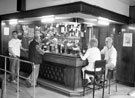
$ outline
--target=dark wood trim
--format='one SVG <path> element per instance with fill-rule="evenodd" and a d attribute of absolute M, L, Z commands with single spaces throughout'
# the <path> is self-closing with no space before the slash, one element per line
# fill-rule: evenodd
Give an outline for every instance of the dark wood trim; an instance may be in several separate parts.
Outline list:
<path fill-rule="evenodd" d="M 16 7 L 17 11 L 26 11 L 26 0 L 17 0 L 17 9 Z"/>
<path fill-rule="evenodd" d="M 130 16 L 129 23 L 130 24 L 134 24 L 135 22 L 135 18 L 131 18 Z"/>
<path fill-rule="evenodd" d="M 80 12 L 80 2 L 78 2 L 74 3 L 66 4 L 54 6 L 41 8 L 37 9 L 29 10 L 21 12 L 20 12 L 9 14 L 2 15 L 0 16 L 2 21 L 3 20 L 14 18 L 19 18 L 17 19 L 24 18 L 37 17 L 47 15 L 53 15 L 62 14 L 66 14 L 71 13 Z"/>
<path fill-rule="evenodd" d="M 36 17 L 46 15 L 50 15 L 55 14 L 53 15 L 62 14 L 74 13 L 81 12 L 79 13 L 89 14 L 91 15 L 104 17 L 120 22 L 128 24 L 129 22 L 129 17 L 113 12 L 102 8 L 97 6 L 92 5 L 82 2 L 75 2 L 73 3 L 72 3 L 60 5 L 53 6 L 41 8 L 37 9 L 29 10 L 21 12 L 12 13 L 10 14 L 0 15 L 0 19 L 3 20 L 7 20 L 13 18 L 19 18 L 17 19 L 23 18 Z"/>
<path fill-rule="evenodd" d="M 135 18 L 135 6 L 130 6 L 129 9 L 129 17 L 134 18 Z"/>
<path fill-rule="evenodd" d="M 2 33 L 0 35 L 0 46 L 2 46 Z M 0 48 L 0 54 L 2 54 L 2 48 Z M 0 26 L 0 32 L 2 32 L 2 29 L 1 28 L 3 27 Z M 2 23 L 0 20 L 0 24 Z"/>
<path fill-rule="evenodd" d="M 135 6 L 130 6 L 129 11 L 130 11 L 129 14 L 129 18 L 130 16 L 129 22 L 130 24 L 135 23 Z"/>

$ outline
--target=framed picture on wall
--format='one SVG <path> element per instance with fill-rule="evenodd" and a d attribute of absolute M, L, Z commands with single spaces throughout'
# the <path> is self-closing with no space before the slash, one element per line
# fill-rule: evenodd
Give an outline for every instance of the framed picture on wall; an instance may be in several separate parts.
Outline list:
<path fill-rule="evenodd" d="M 123 36 L 123 46 L 126 47 L 132 47 L 132 35 L 133 37 L 132 33 L 124 33 Z"/>
<path fill-rule="evenodd" d="M 9 35 L 9 27 L 4 27 L 4 35 Z"/>

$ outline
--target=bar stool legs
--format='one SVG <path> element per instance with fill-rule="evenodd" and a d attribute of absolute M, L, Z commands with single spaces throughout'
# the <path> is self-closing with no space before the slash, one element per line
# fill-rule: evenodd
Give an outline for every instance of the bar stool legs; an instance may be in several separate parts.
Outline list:
<path fill-rule="evenodd" d="M 83 96 L 85 96 L 85 88 L 86 84 L 85 86 L 85 81 L 83 79 Z M 84 79 L 86 78 L 85 74 L 86 74 L 84 71 L 84 77 L 83 75 Z"/>
<path fill-rule="evenodd" d="M 108 94 L 110 94 L 110 85 L 111 85 L 111 78 L 113 78 L 114 77 L 114 72 L 116 69 L 113 69 L 113 70 L 108 70 Z M 114 80 L 115 81 L 115 89 L 117 93 L 117 76 L 115 75 L 115 79 Z M 115 73 L 116 74 L 116 73 Z"/>
<path fill-rule="evenodd" d="M 93 98 L 95 97 L 95 77 L 94 77 L 94 83 L 93 83 Z M 94 75 L 95 76 L 95 75 Z"/>
<path fill-rule="evenodd" d="M 108 94 L 110 94 L 110 79 L 107 81 L 109 82 L 108 87 L 109 85 Z"/>
<path fill-rule="evenodd" d="M 104 93 L 105 81 L 105 75 L 104 73 L 104 78 L 103 87 L 102 98 L 104 98 Z"/>

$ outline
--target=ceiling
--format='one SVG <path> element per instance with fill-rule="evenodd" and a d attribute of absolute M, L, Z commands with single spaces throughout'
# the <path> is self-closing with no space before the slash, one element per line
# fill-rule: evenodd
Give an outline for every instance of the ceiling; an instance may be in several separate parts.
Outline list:
<path fill-rule="evenodd" d="M 100 25 L 97 23 L 98 22 L 94 20 L 98 20 L 98 17 L 92 16 L 94 15 L 90 15 L 79 13 L 72 13 L 70 14 L 66 14 L 56 15 L 54 16 L 60 19 L 55 19 L 55 22 L 64 22 L 62 21 L 66 22 L 70 22 L 74 20 L 71 19 L 75 18 L 79 18 L 80 21 L 77 21 L 80 23 L 84 23 L 92 25 L 90 24 L 94 25 L 92 24 L 96 25 Z M 31 18 L 19 19 L 20 22 L 27 23 L 25 22 L 39 21 L 41 20 L 41 17 L 33 17 Z M 119 1 L 129 5 L 130 6 L 131 6 L 135 5 L 135 0 L 119 0 Z M 122 24 L 122 23 L 111 20 L 108 21 L 111 23 L 115 23 Z"/>
<path fill-rule="evenodd" d="M 129 5 L 130 6 L 134 6 L 135 4 L 135 0 L 119 0 L 119 1 Z"/>

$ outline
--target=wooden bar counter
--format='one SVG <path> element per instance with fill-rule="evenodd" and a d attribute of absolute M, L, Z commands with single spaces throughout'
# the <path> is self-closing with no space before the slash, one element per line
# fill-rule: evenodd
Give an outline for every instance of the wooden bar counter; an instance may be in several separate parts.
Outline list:
<path fill-rule="evenodd" d="M 78 56 L 69 54 L 60 54 L 52 53 L 48 53 L 43 56 L 43 63 L 41 65 L 39 75 L 39 79 L 47 80 L 51 82 L 53 82 L 57 84 L 65 87 L 66 88 L 74 90 L 78 88 L 81 88 L 82 86 L 82 74 L 81 70 L 83 65 L 84 67 L 85 63 L 85 62 L 81 60 L 82 59 Z"/>
<path fill-rule="evenodd" d="M 38 82 L 41 86 L 55 91 L 69 96 L 81 96 L 83 95 L 82 80 L 82 70 L 81 72 L 82 67 L 86 65 L 86 61 L 82 61 L 80 57 L 76 55 L 69 54 L 65 54 L 49 53 L 45 53 L 47 54 L 43 55 L 43 63 L 41 64 L 39 73 Z M 21 66 L 20 71 L 24 73 L 30 74 L 32 70 L 32 66 L 25 63 L 21 63 Z M 21 58 L 24 59 L 26 58 Z"/>

